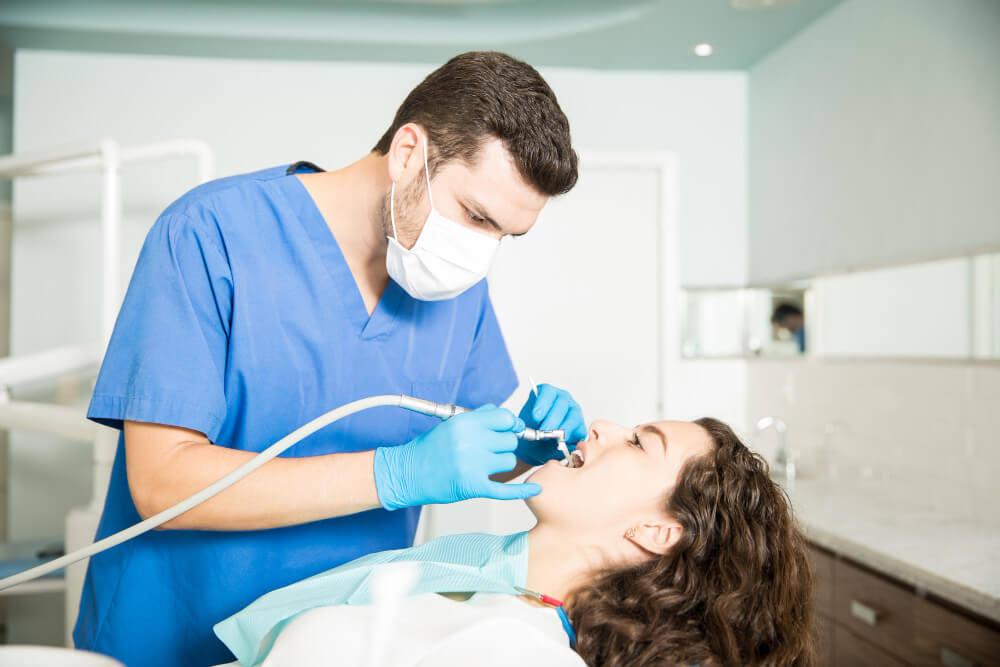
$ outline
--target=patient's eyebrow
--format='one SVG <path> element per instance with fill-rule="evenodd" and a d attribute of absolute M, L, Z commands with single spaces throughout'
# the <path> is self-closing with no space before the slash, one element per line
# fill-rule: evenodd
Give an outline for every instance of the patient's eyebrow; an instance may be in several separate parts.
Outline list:
<path fill-rule="evenodd" d="M 644 431 L 651 432 L 659 437 L 660 442 L 663 448 L 663 454 L 666 455 L 667 445 L 668 440 L 666 434 L 658 427 L 652 424 L 648 424 L 640 427 L 639 431 Z"/>

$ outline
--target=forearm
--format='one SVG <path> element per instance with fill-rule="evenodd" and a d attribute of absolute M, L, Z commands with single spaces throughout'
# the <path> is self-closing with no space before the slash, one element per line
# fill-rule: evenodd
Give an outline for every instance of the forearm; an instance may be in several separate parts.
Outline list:
<path fill-rule="evenodd" d="M 165 528 L 211 530 L 254 530 L 287 526 L 355 513 L 380 507 L 373 476 L 373 451 L 294 458 L 276 458 L 209 500 L 165 524 Z M 178 445 L 157 469 L 154 476 L 145 480 L 145 494 L 132 489 L 136 505 L 144 516 L 155 514 L 186 498 L 216 481 L 252 458 L 255 453 L 199 442 Z"/>

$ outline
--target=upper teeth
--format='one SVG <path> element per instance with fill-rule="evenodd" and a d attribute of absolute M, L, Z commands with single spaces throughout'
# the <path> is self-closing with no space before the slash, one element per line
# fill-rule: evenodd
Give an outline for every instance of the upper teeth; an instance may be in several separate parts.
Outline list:
<path fill-rule="evenodd" d="M 580 467 L 584 465 L 585 458 L 582 452 L 578 449 L 572 452 L 570 458 L 570 467 Z"/>

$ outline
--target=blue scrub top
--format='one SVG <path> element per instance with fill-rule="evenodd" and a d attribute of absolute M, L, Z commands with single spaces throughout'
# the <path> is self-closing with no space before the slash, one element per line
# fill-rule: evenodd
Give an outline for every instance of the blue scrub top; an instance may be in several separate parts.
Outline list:
<path fill-rule="evenodd" d="M 89 419 L 121 430 L 124 420 L 162 423 L 200 431 L 215 444 L 255 452 L 330 409 L 367 395 L 400 393 L 468 406 L 504 402 L 518 384 L 484 281 L 454 299 L 440 302 L 417 302 L 391 280 L 371 317 L 335 238 L 296 173 L 314 166 L 298 163 L 204 183 L 169 206 L 152 227 L 144 242 L 87 410 Z M 381 509 L 297 526 L 260 531 L 226 532 L 177 530 L 153 531 L 90 559 L 74 638 L 76 646 L 109 654 L 129 665 L 213 665 L 234 659 L 211 628 L 265 593 L 372 552 L 412 546 L 419 508 L 389 512 Z M 300 457 L 402 444 L 436 425 L 437 420 L 395 408 L 376 408 L 346 418 L 301 441 L 283 455 Z M 123 438 L 120 434 L 110 485 L 97 536 L 101 538 L 140 521 L 127 484 Z"/>

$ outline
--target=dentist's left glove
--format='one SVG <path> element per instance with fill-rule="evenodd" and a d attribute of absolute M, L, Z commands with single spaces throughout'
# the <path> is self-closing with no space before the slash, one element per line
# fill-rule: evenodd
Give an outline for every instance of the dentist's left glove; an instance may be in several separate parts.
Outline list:
<path fill-rule="evenodd" d="M 489 405 L 453 417 L 404 445 L 376 449 L 374 459 L 374 473 L 376 489 L 382 506 L 390 510 L 428 504 L 450 503 L 472 498 L 490 498 L 504 500 L 524 499 L 541 493 L 541 486 L 532 483 L 506 484 L 490 480 L 489 475 L 513 470 L 516 465 L 515 451 L 519 441 L 514 433 L 523 430 L 524 423 L 507 410 Z"/>
<path fill-rule="evenodd" d="M 582 409 L 568 391 L 548 384 L 540 384 L 538 388 L 537 398 L 532 392 L 518 415 L 528 427 L 540 430 L 564 430 L 567 443 L 572 444 L 587 438 L 587 430 Z M 525 440 L 519 442 L 516 452 L 518 458 L 531 465 L 540 465 L 551 459 L 562 459 L 562 454 L 556 449 L 554 440 L 531 441 Z"/>

